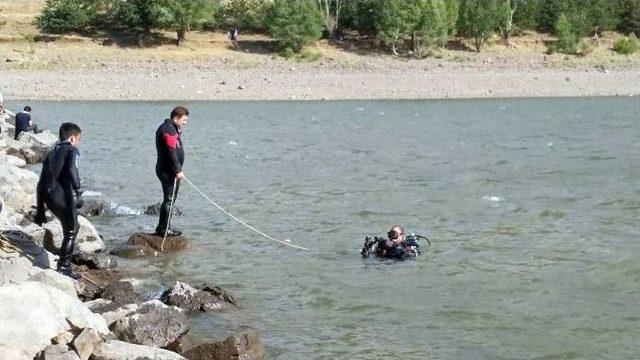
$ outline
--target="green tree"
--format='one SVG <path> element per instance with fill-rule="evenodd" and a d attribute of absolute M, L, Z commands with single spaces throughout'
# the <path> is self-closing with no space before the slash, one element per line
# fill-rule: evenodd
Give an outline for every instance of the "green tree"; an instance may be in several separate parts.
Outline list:
<path fill-rule="evenodd" d="M 449 36 L 451 37 L 456 35 L 457 31 L 456 25 L 459 17 L 460 0 L 444 0 L 444 11 L 446 15 L 446 24 Z"/>
<path fill-rule="evenodd" d="M 458 30 L 464 35 L 473 39 L 476 51 L 480 52 L 482 47 L 486 41 L 493 33 L 498 24 L 497 6 L 495 0 L 462 0 L 460 8 L 460 17 L 458 21 Z"/>
<path fill-rule="evenodd" d="M 569 54 L 575 54 L 577 49 L 577 45 L 580 38 L 579 33 L 573 27 L 571 22 L 568 17 L 561 13 L 555 25 L 555 33 L 558 38 L 552 49 L 553 51 L 557 51 Z"/>
<path fill-rule="evenodd" d="M 211 0 L 157 0 L 157 7 L 155 7 L 155 12 L 156 20 L 161 27 L 176 32 L 178 45 L 182 45 L 186 40 L 186 34 L 189 30 L 200 28 L 213 18 L 215 9 L 214 4 Z"/>
<path fill-rule="evenodd" d="M 540 4 L 540 0 L 527 0 L 521 2 L 518 6 L 517 12 L 514 13 L 513 21 L 515 26 L 521 29 L 537 29 L 537 24 L 536 17 L 537 19 Z"/>
<path fill-rule="evenodd" d="M 333 38 L 339 25 L 341 12 L 344 5 L 344 0 L 317 0 L 318 7 L 324 21 L 326 30 L 329 38 Z"/>
<path fill-rule="evenodd" d="M 261 32 L 267 30 L 267 25 L 266 16 L 270 8 L 273 4 L 273 1 L 267 0 L 228 0 L 221 3 L 216 12 L 215 21 L 217 27 L 231 27 L 240 29 L 242 31 L 250 31 Z"/>
<path fill-rule="evenodd" d="M 311 0 L 276 0 L 271 8 L 267 17 L 269 34 L 278 42 L 281 50 L 291 49 L 295 52 L 299 52 L 306 45 L 307 45 L 321 38 L 324 25 L 323 19 L 315 3 Z"/>
<path fill-rule="evenodd" d="M 70 0 L 46 0 L 42 13 L 36 18 L 36 25 L 39 30 L 48 33 L 62 34 L 75 31 L 80 32 L 87 31 L 93 27 L 95 20 L 99 18 L 99 3 L 96 1 Z"/>
<path fill-rule="evenodd" d="M 127 1 L 118 1 L 113 9 L 115 25 L 138 35 L 138 44 L 142 45 L 144 35 L 149 34 L 151 30 L 160 26 L 158 19 L 165 11 L 162 4 L 155 0 L 129 0 Z"/>
<path fill-rule="evenodd" d="M 618 0 L 616 13 L 617 13 L 619 21 L 617 28 L 622 32 L 626 34 L 635 33 L 640 35 L 640 0 Z"/>

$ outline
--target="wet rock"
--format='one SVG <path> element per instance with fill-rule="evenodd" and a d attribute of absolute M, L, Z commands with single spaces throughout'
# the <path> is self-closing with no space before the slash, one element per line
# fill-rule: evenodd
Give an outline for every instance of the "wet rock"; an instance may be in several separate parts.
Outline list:
<path fill-rule="evenodd" d="M 111 257 L 107 254 L 103 252 L 93 253 L 88 253 L 81 252 L 79 253 L 75 253 L 72 258 L 72 262 L 79 265 L 85 265 L 91 269 L 108 269 L 117 267 L 117 261 Z"/>
<path fill-rule="evenodd" d="M 176 307 L 171 307 L 164 304 L 157 300 L 153 300 L 144 303 L 134 312 L 111 325 L 112 330 L 120 340 L 142 345 L 160 347 L 166 347 L 188 331 L 187 318 L 183 311 Z"/>
<path fill-rule="evenodd" d="M 92 200 L 84 200 L 83 207 L 78 210 L 79 214 L 85 217 L 89 217 L 100 216 L 104 214 L 110 205 L 103 201 L 90 199 Z"/>
<path fill-rule="evenodd" d="M 82 275 L 82 278 L 76 281 L 76 289 L 79 297 L 85 301 L 96 299 L 100 294 L 108 285 L 119 281 L 124 275 L 124 274 L 115 269 L 94 269 L 96 270 L 89 269 L 85 266 L 75 266 L 75 271 Z"/>
<path fill-rule="evenodd" d="M 137 303 L 144 301 L 143 296 L 139 294 L 134 290 L 133 286 L 130 282 L 126 281 L 117 281 L 107 286 L 100 292 L 99 296 L 100 298 L 110 300 L 118 306 L 126 304 Z"/>
<path fill-rule="evenodd" d="M 96 348 L 91 358 L 93 360 L 140 360 L 144 359 L 163 360 L 186 360 L 185 358 L 173 352 L 166 350 L 147 346 L 131 344 L 123 341 L 112 340 L 112 341 L 99 344 Z"/>
<path fill-rule="evenodd" d="M 177 236 L 167 237 L 162 248 L 163 237 L 153 234 L 135 233 L 128 239 L 127 243 L 130 245 L 146 246 L 158 251 L 169 252 L 183 251 L 191 248 L 190 242 L 183 236 Z"/>
<path fill-rule="evenodd" d="M 227 292 L 216 286 L 210 287 L 206 286 L 202 289 L 197 289 L 183 282 L 177 282 L 169 289 L 168 289 L 161 295 L 160 299 L 164 304 L 176 306 L 188 312 L 197 311 L 207 312 L 208 311 L 221 311 L 239 308 L 237 301 Z"/>
<path fill-rule="evenodd" d="M 146 215 L 159 215 L 161 204 L 160 202 L 157 203 L 153 205 L 150 205 L 145 209 L 143 213 Z M 183 215 L 182 211 L 178 208 L 179 207 L 174 206 L 172 212 L 172 216 L 175 217 L 182 217 Z"/>
<path fill-rule="evenodd" d="M 250 330 L 247 330 L 233 334 L 224 341 L 211 344 L 203 344 L 189 350 L 183 354 L 187 359 L 194 360 L 210 359 L 214 360 L 233 359 L 259 360 L 264 359 L 265 353 L 263 344 L 254 332 Z"/>
<path fill-rule="evenodd" d="M 110 251 L 110 254 L 118 256 L 125 258 L 130 258 L 149 257 L 147 256 L 155 257 L 159 255 L 159 252 L 152 248 L 148 246 L 132 245 L 122 245 Z"/>

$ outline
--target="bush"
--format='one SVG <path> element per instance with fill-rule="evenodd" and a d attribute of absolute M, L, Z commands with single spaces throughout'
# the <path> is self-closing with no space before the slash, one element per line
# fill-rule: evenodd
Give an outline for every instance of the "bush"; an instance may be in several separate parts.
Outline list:
<path fill-rule="evenodd" d="M 579 35 L 575 32 L 574 28 L 568 18 L 562 13 L 555 24 L 555 32 L 558 40 L 553 46 L 551 50 L 555 52 L 560 52 L 568 54 L 577 54 L 577 46 L 579 39 Z"/>
<path fill-rule="evenodd" d="M 576 47 L 576 54 L 581 56 L 585 56 L 590 54 L 592 53 L 594 49 L 594 45 L 592 40 L 588 39 L 583 39 L 578 42 L 578 43 Z"/>
<path fill-rule="evenodd" d="M 268 17 L 268 28 L 271 35 L 277 42 L 281 49 L 291 48 L 295 52 L 299 52 L 305 46 L 319 39 L 322 35 L 324 24 L 322 17 L 317 8 L 315 3 L 311 0 L 276 0 L 270 10 Z"/>
<path fill-rule="evenodd" d="M 84 0 L 47 0 L 44 8 L 41 14 L 36 19 L 36 25 L 40 31 L 47 33 L 62 34 L 77 31 L 87 31 L 92 25 L 92 20 L 98 17 L 95 8 L 86 5 Z"/>
<path fill-rule="evenodd" d="M 635 53 L 638 49 L 638 40 L 634 33 L 631 33 L 631 35 L 627 37 L 623 37 L 615 41 L 613 49 L 618 53 L 627 55 Z"/>

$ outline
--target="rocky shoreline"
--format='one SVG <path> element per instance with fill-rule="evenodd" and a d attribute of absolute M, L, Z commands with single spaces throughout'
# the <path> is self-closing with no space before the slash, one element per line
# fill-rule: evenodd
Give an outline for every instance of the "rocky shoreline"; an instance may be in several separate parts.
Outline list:
<path fill-rule="evenodd" d="M 215 313 L 222 311 L 239 311 L 240 305 L 233 296 L 217 286 L 205 285 L 195 287 L 179 281 L 166 289 L 158 299 L 149 299 L 136 292 L 126 273 L 118 269 L 114 258 L 108 254 L 103 241 L 95 226 L 84 216 L 79 216 L 80 228 L 73 260 L 82 279 L 75 281 L 54 271 L 62 237 L 60 224 L 48 214 L 49 221 L 41 227 L 32 222 L 35 203 L 35 190 L 38 176 L 27 167 L 41 162 L 49 149 L 55 144 L 57 137 L 48 131 L 36 135 L 23 133 L 18 141 L 14 141 L 10 113 L 0 120 L 0 256 L 0 317 L 3 324 L 0 328 L 0 359 L 75 360 L 167 359 L 263 359 L 265 352 L 261 341 L 253 330 L 245 329 L 235 333 L 223 341 L 195 345 L 189 335 L 188 313 L 199 312 Z M 145 234 L 134 234 L 120 251 L 123 256 L 159 256 L 168 251 L 183 251 L 191 245 L 186 238 L 171 239 L 164 247 L 159 246 L 158 237 Z M 92 209 L 84 209 L 86 215 L 99 215 L 99 204 L 93 204 Z"/>

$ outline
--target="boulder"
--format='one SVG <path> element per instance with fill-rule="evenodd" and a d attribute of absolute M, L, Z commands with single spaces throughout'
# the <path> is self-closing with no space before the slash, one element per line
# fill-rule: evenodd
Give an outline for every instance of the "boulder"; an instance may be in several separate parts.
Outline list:
<path fill-rule="evenodd" d="M 185 358 L 173 352 L 167 350 L 146 346 L 132 344 L 122 341 L 112 340 L 112 341 L 99 344 L 96 348 L 91 358 L 93 360 L 140 360 L 144 359 L 163 360 L 186 360 Z"/>
<path fill-rule="evenodd" d="M 80 360 L 79 356 L 74 351 L 70 350 L 66 344 L 59 344 L 55 345 L 49 345 L 41 352 L 36 356 L 35 360 Z"/>
<path fill-rule="evenodd" d="M 25 160 L 22 158 L 11 155 L 7 155 L 7 163 L 8 165 L 20 168 L 25 168 L 27 164 Z"/>
<path fill-rule="evenodd" d="M 90 356 L 93 352 L 95 348 L 102 340 L 99 334 L 94 330 L 89 328 L 85 328 L 73 341 L 73 346 L 80 360 L 88 360 Z"/>
<path fill-rule="evenodd" d="M 95 312 L 97 312 L 93 310 L 112 304 L 114 302 L 110 300 L 98 298 L 98 299 L 87 301 L 84 304 L 91 310 Z"/>
<path fill-rule="evenodd" d="M 20 283 L 26 281 L 31 276 L 42 270 L 33 266 L 30 261 L 23 257 L 9 257 L 7 258 L 0 258 L 0 286 L 4 285 Z M 1 250 L 0 254 L 2 254 Z"/>
<path fill-rule="evenodd" d="M 39 282 L 22 282 L 24 283 L 0 286 L 0 298 L 2 302 L 0 309 L 0 318 L 2 322 L 0 329 L 0 346 L 10 346 L 15 349 L 27 351 L 33 357 L 42 349 L 51 343 L 52 338 L 73 328 L 92 328 L 100 334 L 110 334 L 106 323 L 100 315 L 92 313 L 78 298 L 56 288 Z"/>
<path fill-rule="evenodd" d="M 85 217 L 101 216 L 105 213 L 108 208 L 109 210 L 109 204 L 103 201 L 92 199 L 88 200 L 84 200 L 83 207 L 78 210 L 79 214 Z"/>
<path fill-rule="evenodd" d="M 110 326 L 114 323 L 136 311 L 140 305 L 134 304 L 128 304 L 118 308 L 114 310 L 102 312 L 101 310 L 110 308 L 105 306 L 101 309 L 97 309 L 96 312 L 100 313 L 105 320 L 108 326 Z"/>
<path fill-rule="evenodd" d="M 142 345 L 158 347 L 166 347 L 188 331 L 187 318 L 183 311 L 176 307 L 168 306 L 157 300 L 152 300 L 142 304 L 136 311 L 112 324 L 110 328 L 117 337 L 120 340 Z"/>
<path fill-rule="evenodd" d="M 113 309 L 126 304 L 139 303 L 145 300 L 143 296 L 139 294 L 135 291 L 131 282 L 127 281 L 118 281 L 108 285 L 100 292 L 99 297 L 103 299 L 111 300 L 113 303 L 111 307 Z"/>
<path fill-rule="evenodd" d="M 57 345 L 55 344 L 60 344 L 64 345 L 68 344 L 72 342 L 76 335 L 72 332 L 70 331 L 66 331 L 60 334 L 59 334 L 51 339 L 52 344 Z"/>
<path fill-rule="evenodd" d="M 157 257 L 160 253 L 156 250 L 148 246 L 132 245 L 121 245 L 110 251 L 110 254 L 125 258 L 153 257 Z"/>
<path fill-rule="evenodd" d="M 10 346 L 4 346 L 0 345 L 0 359 L 23 360 L 33 360 L 34 358 L 30 352 L 19 349 L 14 348 Z"/>
<path fill-rule="evenodd" d="M 169 289 L 168 289 L 161 295 L 160 300 L 165 304 L 179 307 L 187 312 L 198 311 L 206 312 L 209 311 L 221 311 L 239 308 L 237 301 L 229 294 L 218 286 L 210 287 L 206 286 L 202 289 L 197 289 L 183 282 L 177 282 Z"/>
<path fill-rule="evenodd" d="M 104 252 L 90 253 L 80 252 L 76 252 L 72 258 L 72 262 L 79 265 L 86 265 L 90 269 L 108 269 L 117 267 L 117 261 Z"/>
<path fill-rule="evenodd" d="M 136 233 L 129 238 L 127 243 L 130 245 L 147 246 L 159 251 L 169 252 L 182 251 L 192 248 L 190 242 L 183 236 L 177 236 L 167 237 L 162 248 L 163 237 L 154 234 Z"/>
<path fill-rule="evenodd" d="M 157 204 L 147 206 L 143 212 L 144 215 L 150 215 L 152 216 L 159 215 L 161 204 L 160 202 L 156 203 Z M 181 211 L 178 207 L 174 206 L 172 212 L 172 217 L 182 217 L 183 215 L 182 211 Z"/>
<path fill-rule="evenodd" d="M 50 269 L 45 269 L 47 270 L 40 271 L 33 275 L 28 278 L 28 281 L 34 281 L 49 285 L 58 289 L 64 292 L 68 295 L 72 297 L 76 297 L 77 295 L 76 290 L 73 279 L 61 274 L 54 270 Z"/>
<path fill-rule="evenodd" d="M 91 222 L 82 216 L 78 216 L 78 220 L 80 227 L 78 234 L 76 238 L 75 249 L 76 252 L 85 253 L 89 254 L 101 251 L 105 249 L 105 245 L 96 229 Z M 58 254 L 63 240 L 62 226 L 57 218 L 42 225 L 45 229 L 45 233 L 43 241 L 45 249 L 55 254 Z"/>
<path fill-rule="evenodd" d="M 16 212 L 23 213 L 27 213 L 31 207 L 36 205 L 35 189 L 38 181 L 38 177 L 34 172 L 14 166 L 9 165 L 0 161 L 0 196 L 3 200 L 5 206 Z"/>
<path fill-rule="evenodd" d="M 264 359 L 265 355 L 264 346 L 258 337 L 250 330 L 246 330 L 232 335 L 223 341 L 211 344 L 202 344 L 182 354 L 188 359 L 193 360 L 214 360 L 233 359 L 256 360 Z"/>

